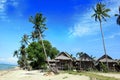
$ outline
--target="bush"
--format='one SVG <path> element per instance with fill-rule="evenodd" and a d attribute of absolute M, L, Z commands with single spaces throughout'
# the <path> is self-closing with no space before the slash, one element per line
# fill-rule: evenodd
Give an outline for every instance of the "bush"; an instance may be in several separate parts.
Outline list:
<path fill-rule="evenodd" d="M 103 72 L 107 73 L 108 71 L 108 70 L 107 66 L 103 63 L 101 61 L 100 66 Z"/>

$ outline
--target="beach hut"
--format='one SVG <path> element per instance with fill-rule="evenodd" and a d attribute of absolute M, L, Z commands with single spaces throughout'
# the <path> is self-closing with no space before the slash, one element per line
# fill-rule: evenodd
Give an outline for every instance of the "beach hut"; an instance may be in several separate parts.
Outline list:
<path fill-rule="evenodd" d="M 106 64 L 106 57 L 107 59 L 109 71 L 115 71 L 115 65 L 118 63 L 113 59 L 111 59 L 113 58 L 108 55 L 104 55 L 100 57 L 97 62 L 98 62 L 98 64 L 100 68 L 99 70 L 102 70 L 100 66 L 100 63 L 104 64 L 105 66 Z"/>
<path fill-rule="evenodd" d="M 57 68 L 60 70 L 68 70 L 72 69 L 73 65 L 72 63 L 73 59 L 72 58 L 69 54 L 65 52 L 62 52 L 58 54 L 55 59 Z"/>
<path fill-rule="evenodd" d="M 94 66 L 93 60 L 94 62 L 93 58 L 88 55 L 88 54 L 85 53 L 81 55 L 79 59 L 76 60 L 76 64 L 78 64 L 77 69 L 80 69 L 80 63 L 81 63 L 81 69 L 85 70 L 89 70 L 93 68 Z M 80 62 L 80 61 L 81 61 L 81 62 Z"/>

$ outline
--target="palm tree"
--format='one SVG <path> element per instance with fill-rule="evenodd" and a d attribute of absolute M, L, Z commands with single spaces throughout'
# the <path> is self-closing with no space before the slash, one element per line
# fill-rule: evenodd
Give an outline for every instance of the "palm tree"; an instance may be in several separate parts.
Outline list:
<path fill-rule="evenodd" d="M 117 19 L 116 22 L 119 26 L 120 24 L 120 5 L 119 7 L 119 14 L 115 14 L 116 17 L 117 15 Z"/>
<path fill-rule="evenodd" d="M 80 63 L 80 69 L 81 67 L 81 63 L 82 59 L 81 56 L 85 53 L 81 52 L 79 52 L 75 55 L 79 57 Z"/>
<path fill-rule="evenodd" d="M 21 45 L 20 49 L 19 50 L 15 50 L 13 56 L 14 58 L 16 56 L 18 58 L 18 62 L 21 62 L 19 63 L 18 64 L 23 68 L 27 68 L 27 60 L 26 55 L 27 57 L 25 45 Z M 23 66 L 21 66 L 21 65 L 22 65 Z"/>
<path fill-rule="evenodd" d="M 33 31 L 31 34 L 30 40 L 31 38 L 33 42 L 34 41 L 36 40 L 39 41 L 38 36 L 39 38 L 39 35 L 37 31 Z M 45 35 L 41 34 L 42 37 L 44 38 Z"/>
<path fill-rule="evenodd" d="M 20 53 L 22 61 L 23 59 L 24 68 L 27 68 L 28 64 L 27 66 L 27 55 L 25 45 L 22 45 L 20 48 Z"/>
<path fill-rule="evenodd" d="M 91 16 L 94 17 L 95 17 L 95 21 L 97 21 L 97 19 L 100 23 L 100 27 L 102 38 L 103 44 L 104 52 L 106 56 L 106 64 L 108 69 L 108 65 L 107 56 L 105 44 L 104 37 L 102 29 L 102 20 L 106 21 L 105 17 L 111 17 L 107 14 L 110 10 L 111 9 L 106 9 L 104 3 L 103 5 L 100 1 L 100 3 L 97 3 L 96 8 L 93 7 L 94 12 L 96 12 Z"/>
<path fill-rule="evenodd" d="M 33 33 L 35 33 L 36 36 L 35 35 L 34 38 L 36 37 L 38 40 L 42 40 L 41 41 L 43 48 L 43 49 L 46 59 L 47 62 L 50 69 L 50 66 L 47 55 L 46 51 L 42 38 L 43 32 L 48 28 L 44 26 L 46 26 L 45 22 L 46 20 L 45 16 L 44 18 L 43 15 L 41 13 L 37 13 L 34 18 L 32 15 L 29 20 L 30 22 L 34 24 L 33 28 L 35 29 Z"/>
<path fill-rule="evenodd" d="M 24 34 L 22 38 L 21 43 L 23 45 L 29 45 L 27 44 L 31 42 L 27 41 L 29 40 L 29 36 L 26 34 Z"/>

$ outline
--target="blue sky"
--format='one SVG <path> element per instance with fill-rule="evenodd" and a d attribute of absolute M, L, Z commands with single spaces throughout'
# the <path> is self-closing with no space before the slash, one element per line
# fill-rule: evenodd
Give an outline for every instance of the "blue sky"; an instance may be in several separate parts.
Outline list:
<path fill-rule="evenodd" d="M 100 30 L 99 26 L 99 22 L 95 22 L 93 17 L 92 19 L 91 16 L 94 12 L 93 13 L 92 6 L 94 6 L 99 1 L 97 0 L 0 0 L 0 51 L 0 62 L 9 63 L 13 64 L 16 63 L 17 58 L 13 58 L 13 52 L 20 47 L 20 41 L 23 34 L 31 34 L 29 33 L 33 31 L 32 25 L 33 26 L 28 20 L 30 16 L 34 16 L 37 12 L 42 12 L 45 17 L 47 18 L 46 23 L 48 29 L 45 33 L 46 37 L 44 38 L 51 42 L 53 46 L 57 47 L 60 51 L 64 51 L 74 55 L 74 57 L 77 52 L 85 52 L 98 58 L 102 56 L 104 54 Z M 106 4 L 106 7 L 111 9 L 111 13 L 110 11 L 109 14 L 112 18 L 107 18 L 107 22 L 103 22 L 102 25 L 104 33 L 105 40 L 107 52 L 108 55 L 115 59 L 120 59 L 120 55 L 119 57 L 120 51 L 120 27 L 116 23 L 116 18 L 114 14 L 118 13 L 118 9 L 120 2 L 120 0 L 100 0 L 103 1 L 101 2 Z"/>

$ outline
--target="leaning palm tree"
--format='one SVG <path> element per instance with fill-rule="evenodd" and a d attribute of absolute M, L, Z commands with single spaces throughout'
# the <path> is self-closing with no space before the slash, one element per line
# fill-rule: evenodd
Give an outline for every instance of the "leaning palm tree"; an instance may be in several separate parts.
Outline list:
<path fill-rule="evenodd" d="M 119 14 L 115 14 L 116 17 L 117 15 L 117 19 L 116 22 L 119 26 L 120 24 L 120 5 L 119 7 Z"/>
<path fill-rule="evenodd" d="M 79 57 L 80 63 L 80 70 L 82 66 L 81 65 L 82 58 L 80 57 L 85 53 L 81 52 L 79 52 L 75 55 Z"/>
<path fill-rule="evenodd" d="M 45 47 L 43 41 L 42 37 L 43 33 L 47 28 L 46 26 L 45 28 L 46 24 L 45 25 L 46 18 L 44 17 L 43 16 L 41 13 L 37 13 L 34 18 L 32 15 L 29 20 L 31 22 L 34 24 L 33 29 L 34 27 L 34 31 L 33 34 L 32 34 L 34 38 L 38 39 L 38 41 L 41 40 L 42 45 L 43 49 L 46 59 L 46 60 L 48 64 L 49 69 L 50 69 L 50 65 L 48 59 L 48 58 Z"/>
<path fill-rule="evenodd" d="M 93 7 L 94 12 L 96 12 L 91 16 L 94 17 L 95 17 L 95 21 L 97 21 L 98 20 L 100 24 L 100 28 L 102 37 L 103 44 L 104 52 L 106 56 L 106 63 L 108 69 L 108 65 L 107 56 L 105 44 L 104 37 L 102 29 L 102 20 L 106 21 L 106 18 L 104 17 L 111 17 L 107 14 L 110 10 L 111 9 L 107 9 L 106 10 L 105 5 L 100 2 L 101 3 L 97 3 L 96 8 Z"/>

